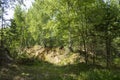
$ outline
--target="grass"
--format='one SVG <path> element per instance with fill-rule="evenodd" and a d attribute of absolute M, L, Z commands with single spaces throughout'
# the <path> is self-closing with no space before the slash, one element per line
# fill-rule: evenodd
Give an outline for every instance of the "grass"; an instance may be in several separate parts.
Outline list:
<path fill-rule="evenodd" d="M 78 79 L 78 80 L 82 80 L 80 79 L 85 80 L 120 80 L 120 72 L 116 71 L 111 71 L 104 69 L 99 70 L 97 69 L 93 69 L 95 70 L 91 70 L 85 73 L 86 72 L 80 73 L 80 75 Z"/>
<path fill-rule="evenodd" d="M 3 80 L 19 80 L 21 77 L 21 79 L 30 80 L 67 80 L 65 79 L 69 80 L 73 80 L 73 78 L 75 75 L 67 72 L 70 72 L 66 70 L 68 69 L 68 67 L 64 67 L 56 66 L 52 64 L 45 62 L 41 62 L 41 63 L 33 65 L 28 65 L 30 66 L 26 65 L 16 65 L 16 67 L 12 65 L 10 66 L 5 67 L 1 67 L 1 69 L 0 80 L 2 79 Z"/>
<path fill-rule="evenodd" d="M 50 63 L 46 62 L 40 62 L 35 64 L 29 65 L 17 65 L 13 64 L 8 66 L 1 66 L 0 69 L 1 69 L 0 72 L 0 80 L 120 80 L 120 71 L 118 70 L 109 70 L 101 68 L 100 66 L 99 70 L 97 65 L 97 68 L 94 67 L 90 65 L 87 65 L 83 63 L 76 64 L 61 66 L 54 65 Z"/>

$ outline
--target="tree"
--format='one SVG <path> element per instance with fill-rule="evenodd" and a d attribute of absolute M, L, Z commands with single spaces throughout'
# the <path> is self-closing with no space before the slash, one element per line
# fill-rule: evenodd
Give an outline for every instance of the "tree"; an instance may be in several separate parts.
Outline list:
<path fill-rule="evenodd" d="M 12 40 L 9 39 L 13 38 L 15 39 L 16 34 L 12 34 L 17 32 L 15 31 L 14 30 L 16 29 L 14 29 L 12 32 L 10 28 L 8 28 L 8 26 L 6 22 L 7 21 L 8 22 L 9 21 L 10 22 L 12 20 L 6 20 L 4 16 L 5 15 L 7 14 L 7 10 L 10 9 L 14 8 L 15 4 L 17 1 L 17 0 L 16 1 L 12 0 L 8 1 L 10 0 L 0 0 L 1 15 L 0 19 L 1 17 L 1 25 L 2 23 L 1 27 L 0 32 L 1 30 L 1 36 L 0 40 L 1 38 L 0 42 L 1 40 L 0 53 L 1 51 L 0 58 L 1 61 L 0 62 L 2 65 L 2 63 L 6 63 L 12 60 L 13 61 L 11 58 L 11 55 L 9 49 L 12 47 L 10 46 L 13 44 L 12 41 Z M 15 26 L 14 21 L 12 21 L 12 26 L 11 24 L 12 28 L 15 28 L 15 27 L 16 25 Z M 11 40 L 11 43 L 12 43 L 11 45 L 10 43 Z M 21 2 L 21 0 L 18 1 Z M 14 45 L 16 43 L 15 41 Z"/>
<path fill-rule="evenodd" d="M 118 24 L 119 20 L 119 7 L 118 7 L 119 5 L 115 3 L 115 2 L 111 0 L 111 2 L 106 2 L 108 3 L 102 2 L 98 4 L 97 5 L 96 9 L 92 9 L 92 12 L 96 11 L 96 14 L 91 14 L 90 12 L 91 18 L 90 20 L 89 18 L 90 23 L 92 23 L 96 33 L 96 36 L 98 36 L 103 39 L 103 43 L 105 44 L 106 55 L 106 59 L 107 67 L 110 67 L 111 63 L 112 52 L 111 51 L 112 44 L 111 44 L 113 40 L 116 36 L 118 33 L 115 32 L 119 32 L 119 22 Z M 95 17 L 92 17 L 93 16 Z"/>

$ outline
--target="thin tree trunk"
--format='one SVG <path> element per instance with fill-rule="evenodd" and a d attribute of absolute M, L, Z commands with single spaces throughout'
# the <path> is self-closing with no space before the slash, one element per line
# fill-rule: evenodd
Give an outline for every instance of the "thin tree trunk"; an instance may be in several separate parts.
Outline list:
<path fill-rule="evenodd" d="M 4 5 L 2 8 L 2 13 L 1 18 L 2 22 L 1 33 L 1 47 L 5 46 L 4 45 L 3 40 L 3 34 L 4 22 L 4 18 L 3 20 L 4 16 L 3 18 L 4 12 Z M 2 4 L 1 2 L 0 6 Z"/>
<path fill-rule="evenodd" d="M 82 23 L 82 26 L 81 27 L 82 27 L 82 30 L 81 30 L 81 37 L 82 37 L 82 41 L 83 41 L 84 54 L 85 54 L 85 63 L 87 64 L 88 63 L 87 47 L 86 47 L 86 32 L 84 27 L 84 24 Z M 83 22 L 83 21 L 82 21 Z"/>
<path fill-rule="evenodd" d="M 106 64 L 109 69 L 111 65 L 111 41 L 110 37 L 107 37 L 106 40 Z"/>
<path fill-rule="evenodd" d="M 88 58 L 86 45 L 86 41 L 84 37 L 83 38 L 83 43 L 85 55 L 85 59 L 86 65 L 88 62 Z"/>
<path fill-rule="evenodd" d="M 85 29 L 84 33 L 85 31 L 84 36 L 85 34 L 84 38 L 84 42 L 83 40 L 84 44 L 85 56 L 86 60 L 85 58 L 86 62 L 86 65 L 88 63 L 88 59 L 87 48 L 86 44 L 87 42 L 88 37 L 87 36 L 87 32 L 88 34 L 87 28 L 88 28 L 86 15 L 88 14 L 86 14 L 87 8 L 85 5 Z M 85 39 L 86 39 L 86 40 L 85 41 Z"/>

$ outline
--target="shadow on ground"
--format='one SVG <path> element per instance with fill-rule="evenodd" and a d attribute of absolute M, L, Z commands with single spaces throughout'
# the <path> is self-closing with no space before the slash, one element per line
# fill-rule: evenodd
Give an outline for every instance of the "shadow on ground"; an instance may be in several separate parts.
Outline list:
<path fill-rule="evenodd" d="M 93 70 L 95 67 L 94 66 L 90 65 L 86 65 L 85 63 L 71 64 L 63 66 L 57 66 L 53 64 L 46 62 L 42 62 L 44 61 L 40 62 L 36 64 L 28 65 L 12 64 L 7 65 L 3 66 L 0 67 L 0 80 L 78 80 L 78 75 L 79 77 L 80 73 L 90 71 L 88 70 Z M 104 68 L 100 66 L 99 66 L 95 66 L 98 68 Z"/>

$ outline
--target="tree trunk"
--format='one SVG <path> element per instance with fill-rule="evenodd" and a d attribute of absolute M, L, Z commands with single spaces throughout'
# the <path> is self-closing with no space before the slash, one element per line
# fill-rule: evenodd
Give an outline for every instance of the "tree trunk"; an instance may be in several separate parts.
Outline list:
<path fill-rule="evenodd" d="M 93 45 L 92 50 L 93 54 L 92 58 L 93 62 L 93 65 L 95 65 L 96 53 L 94 49 L 95 49 L 94 46 L 96 45 Z"/>
<path fill-rule="evenodd" d="M 108 37 L 106 39 L 106 64 L 107 68 L 110 68 L 111 64 L 111 39 L 112 38 Z"/>
<path fill-rule="evenodd" d="M 87 65 L 88 61 L 88 57 L 87 53 L 86 42 L 84 38 L 83 39 L 83 43 L 85 55 L 85 62 Z"/>

